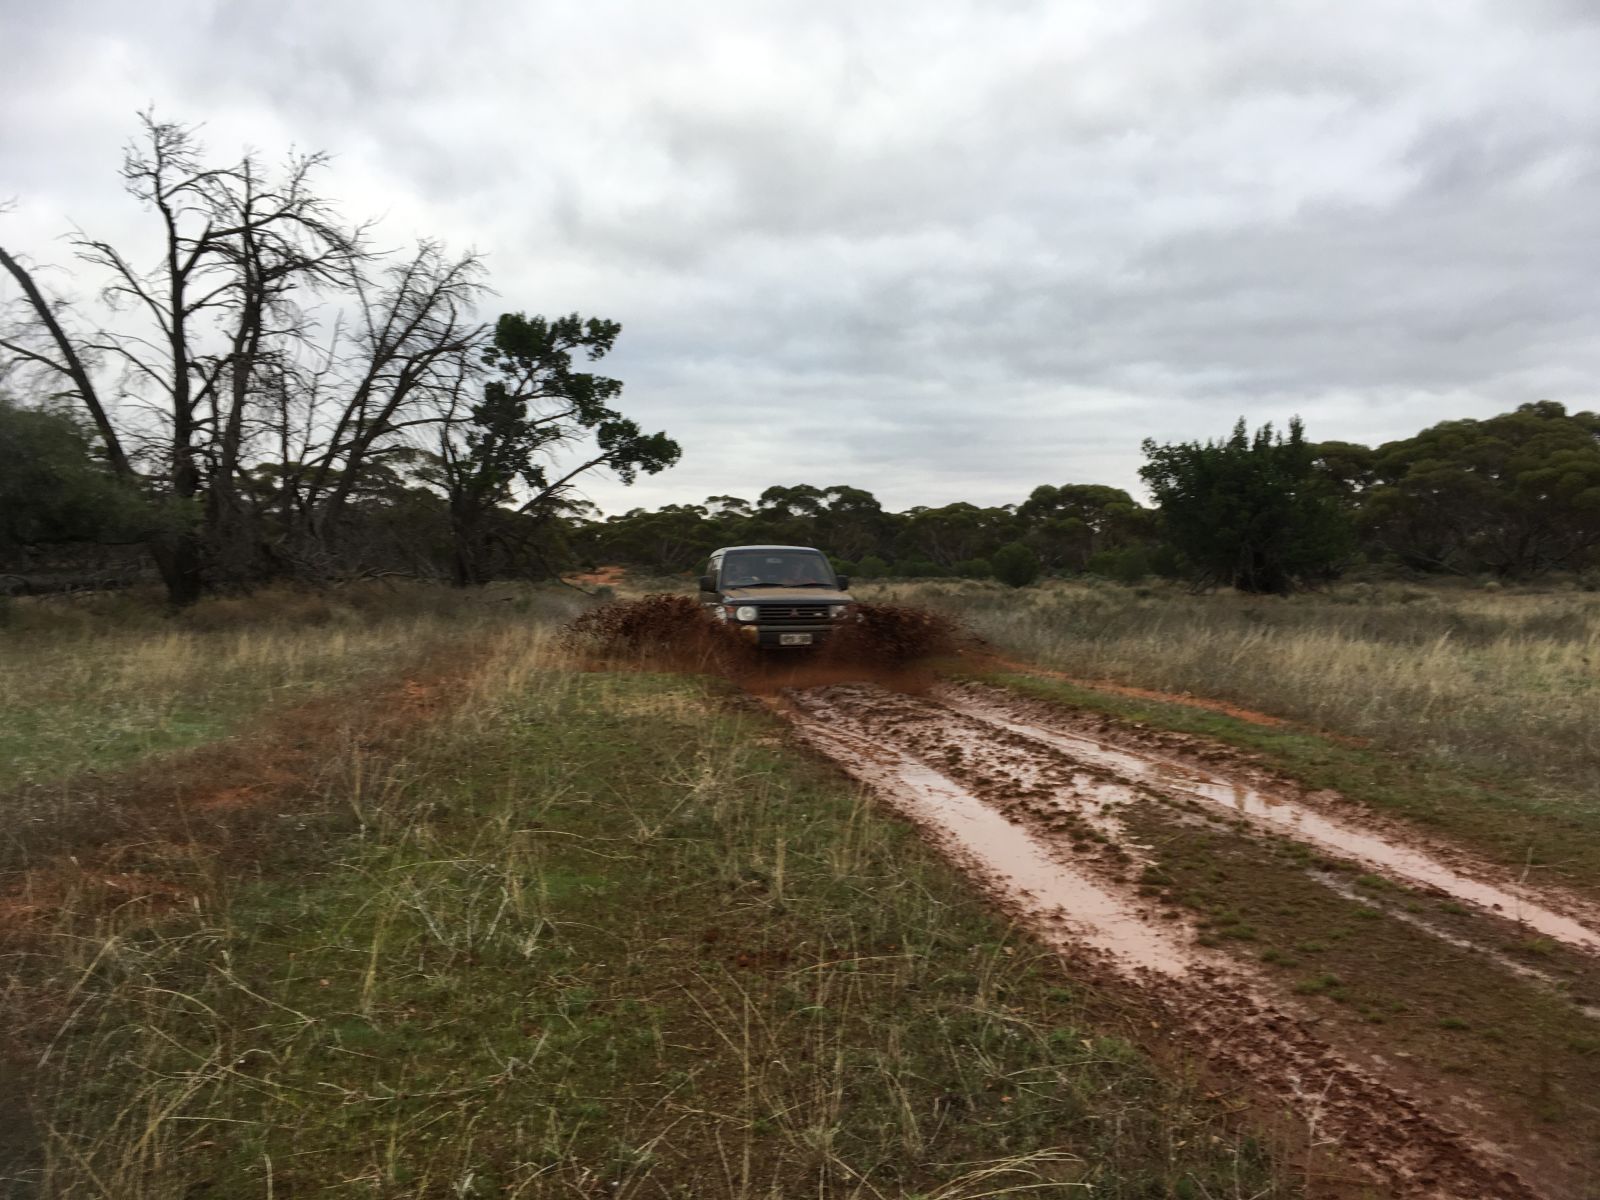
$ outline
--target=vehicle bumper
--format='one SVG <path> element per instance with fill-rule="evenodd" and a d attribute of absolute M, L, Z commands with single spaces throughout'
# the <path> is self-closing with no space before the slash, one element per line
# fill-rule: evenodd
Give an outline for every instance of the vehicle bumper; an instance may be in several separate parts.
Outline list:
<path fill-rule="evenodd" d="M 739 633 L 748 643 L 762 649 L 785 650 L 803 650 L 823 644 L 833 632 L 835 626 L 823 624 L 764 626 L 756 623 L 739 625 Z M 809 635 L 809 642 L 801 645 L 784 644 L 783 635 L 800 634 Z"/>

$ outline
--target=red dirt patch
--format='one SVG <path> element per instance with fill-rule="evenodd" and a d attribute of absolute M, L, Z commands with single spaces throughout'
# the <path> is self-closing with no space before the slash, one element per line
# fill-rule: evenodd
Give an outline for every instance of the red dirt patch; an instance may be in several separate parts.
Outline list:
<path fill-rule="evenodd" d="M 254 784 L 235 787 L 223 788 L 212 794 L 195 801 L 195 807 L 205 811 L 232 810 L 247 806 L 253 803 L 257 789 Z"/>
<path fill-rule="evenodd" d="M 248 860 L 255 856 L 277 814 L 300 808 L 317 790 L 330 747 L 349 740 L 369 751 L 400 744 L 412 728 L 434 719 L 468 692 L 453 684 L 476 667 L 483 653 L 454 648 L 433 651 L 397 679 L 319 697 L 263 718 L 253 733 L 137 764 L 111 777 L 89 775 L 61 786 L 22 788 L 7 798 L 14 812 L 40 814 L 27 823 L 26 865 L 0 871 L 0 940 L 47 914 L 98 876 L 109 893 L 151 897 L 189 895 L 201 884 L 202 863 L 219 856 Z M 182 884 L 169 882 L 173 876 L 196 876 Z"/>

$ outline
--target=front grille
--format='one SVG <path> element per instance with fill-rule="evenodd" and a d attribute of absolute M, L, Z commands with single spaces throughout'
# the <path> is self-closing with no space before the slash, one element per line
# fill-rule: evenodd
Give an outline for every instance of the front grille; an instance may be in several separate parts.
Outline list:
<path fill-rule="evenodd" d="M 758 607 L 758 619 L 760 624 L 767 625 L 798 624 L 812 624 L 829 619 L 829 605 L 764 605 Z"/>

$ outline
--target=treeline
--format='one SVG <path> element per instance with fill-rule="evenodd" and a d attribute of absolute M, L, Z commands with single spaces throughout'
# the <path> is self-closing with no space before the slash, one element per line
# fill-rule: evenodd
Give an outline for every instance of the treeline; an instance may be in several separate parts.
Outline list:
<path fill-rule="evenodd" d="M 1453 420 L 1379 447 L 1307 440 L 1297 421 L 1283 434 L 1237 426 L 1227 438 L 1203 443 L 1146 443 L 1143 476 L 1156 503 L 1147 508 L 1121 489 L 1091 484 L 1039 485 L 1019 504 L 985 507 L 962 502 L 889 513 L 869 491 L 849 486 L 773 486 L 752 500 L 727 495 L 602 518 L 571 504 L 540 475 L 539 504 L 515 501 L 512 485 L 537 469 L 530 444 L 489 438 L 495 402 L 523 414 L 492 379 L 468 411 L 484 413 L 459 433 L 464 452 L 457 458 L 407 444 L 374 456 L 353 474 L 338 524 L 304 528 L 307 462 L 257 461 L 241 469 L 232 499 L 248 533 L 241 545 L 218 540 L 240 532 L 206 525 L 203 504 L 176 507 L 169 493 L 131 483 L 114 469 L 93 424 L 69 406 L 0 404 L 0 574 L 36 584 L 53 569 L 98 584 L 123 582 L 163 521 L 189 528 L 205 549 L 205 587 L 237 588 L 282 578 L 326 582 L 374 571 L 471 583 L 494 578 L 541 578 L 605 563 L 657 573 L 691 573 L 717 546 L 754 543 L 806 544 L 825 548 L 847 573 L 860 577 L 969 577 L 1027 584 L 1043 574 L 1099 576 L 1128 583 L 1152 576 L 1277 593 L 1331 581 L 1353 570 L 1525 580 L 1565 571 L 1600 586 L 1600 416 L 1544 401 L 1484 420 Z M 490 336 L 495 347 L 526 336 L 548 346 L 550 324 L 512 316 Z"/>
<path fill-rule="evenodd" d="M 396 573 L 472 584 L 498 578 L 545 578 L 576 567 L 617 563 L 659 572 L 690 572 L 718 545 L 769 542 L 819 545 L 859 576 L 992 576 L 1021 585 L 1046 572 L 1132 580 L 1154 575 L 1275 593 L 1330 580 L 1356 567 L 1511 579 L 1600 571 L 1600 417 L 1543 401 L 1485 420 L 1453 420 L 1379 447 L 1309 441 L 1298 421 L 1203 443 L 1144 443 L 1149 508 L 1119 489 L 1093 484 L 1042 485 L 1014 505 L 984 507 L 962 502 L 891 513 L 862 488 L 802 484 L 601 518 L 574 498 L 585 473 L 605 469 L 627 481 L 672 466 L 681 450 L 665 433 L 647 433 L 617 409 L 623 384 L 585 368 L 612 350 L 620 328 L 606 319 L 509 313 L 479 318 L 488 287 L 482 259 L 426 240 L 401 253 L 378 250 L 371 225 L 347 221 L 315 188 L 323 158 L 298 155 L 273 168 L 252 155 L 220 162 L 207 157 L 192 130 L 148 117 L 122 163 L 122 181 L 151 219 L 155 252 L 144 262 L 130 250 L 80 232 L 69 243 L 100 289 L 84 300 L 51 291 L 65 276 L 0 245 L 0 592 L 112 585 L 154 573 L 174 604 L 280 579 L 324 584 L 364 574 Z"/>
<path fill-rule="evenodd" d="M 714 495 L 703 503 L 639 510 L 573 527 L 569 548 L 587 561 L 625 564 L 662 572 L 690 571 L 716 545 L 764 542 L 810 544 L 825 548 L 858 576 L 1029 577 L 1031 573 L 1092 574 L 1128 582 L 1152 575 L 1273 593 L 1327 581 L 1360 565 L 1408 573 L 1529 579 L 1555 572 L 1600 572 L 1600 416 L 1541 401 L 1488 419 L 1447 421 L 1406 439 L 1372 447 L 1347 442 L 1309 442 L 1297 421 L 1282 435 L 1269 427 L 1250 433 L 1241 422 L 1227 438 L 1204 443 L 1144 444 L 1146 463 L 1141 472 L 1157 504 L 1146 508 L 1123 490 L 1092 484 L 1040 485 L 1018 504 L 984 507 L 962 502 L 890 513 L 870 493 L 852 486 L 771 487 L 754 499 Z"/>
<path fill-rule="evenodd" d="M 675 463 L 680 448 L 662 433 L 648 434 L 616 409 L 621 383 L 581 368 L 611 351 L 620 328 L 613 322 L 577 316 L 477 315 L 488 285 L 482 259 L 425 239 L 403 253 L 377 249 L 372 226 L 347 220 L 316 189 L 324 158 L 301 154 L 274 168 L 252 154 L 226 162 L 209 158 L 190 129 L 148 117 L 121 164 L 123 184 L 149 215 L 156 252 L 148 256 L 80 232 L 69 243 L 99 290 L 86 300 L 52 292 L 62 275 L 0 245 L 0 570 L 9 590 L 136 571 L 131 555 L 143 554 L 176 605 L 192 602 L 206 589 L 246 587 L 282 578 L 324 582 L 374 570 L 445 575 L 464 585 L 508 574 L 546 573 L 550 535 L 579 476 L 604 467 L 626 479 Z"/>

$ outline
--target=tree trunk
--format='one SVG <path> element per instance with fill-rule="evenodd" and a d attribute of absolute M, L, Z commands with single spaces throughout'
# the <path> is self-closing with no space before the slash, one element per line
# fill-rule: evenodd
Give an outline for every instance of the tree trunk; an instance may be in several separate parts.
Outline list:
<path fill-rule="evenodd" d="M 203 593 L 202 549 L 199 537 L 191 531 L 161 535 L 151 543 L 151 551 L 166 590 L 169 604 L 175 607 L 186 607 L 198 601 Z"/>

